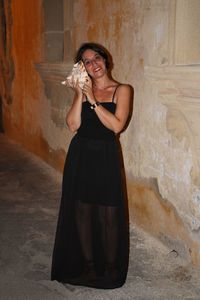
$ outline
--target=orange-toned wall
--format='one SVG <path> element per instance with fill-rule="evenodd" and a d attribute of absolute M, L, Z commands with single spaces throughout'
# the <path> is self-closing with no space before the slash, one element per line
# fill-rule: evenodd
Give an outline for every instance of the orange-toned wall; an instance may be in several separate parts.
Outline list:
<path fill-rule="evenodd" d="M 12 90 L 10 91 L 12 102 L 8 103 L 4 98 L 3 115 L 3 124 L 6 135 L 20 143 L 29 150 L 41 157 L 46 161 L 58 169 L 62 169 L 65 152 L 58 148 L 52 152 L 47 140 L 43 136 L 41 128 L 41 123 L 45 121 L 48 125 L 47 113 L 49 106 L 44 90 L 44 85 L 39 74 L 35 68 L 35 64 L 43 60 L 43 16 L 42 1 L 12 0 L 11 10 L 12 14 L 11 40 L 12 42 L 11 49 L 11 53 L 14 63 L 14 78 L 12 84 Z"/>

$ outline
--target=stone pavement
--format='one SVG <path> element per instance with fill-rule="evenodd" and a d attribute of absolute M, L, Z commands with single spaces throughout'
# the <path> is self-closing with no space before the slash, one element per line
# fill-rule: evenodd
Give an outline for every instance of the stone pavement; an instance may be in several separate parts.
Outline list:
<path fill-rule="evenodd" d="M 174 299 L 200 299 L 200 270 L 196 269 L 182 261 L 178 254 L 167 248 L 158 241 L 134 226 L 130 225 L 130 259 L 129 270 L 126 284 L 121 288 L 113 290 L 100 290 L 83 287 L 74 287 L 70 285 L 65 285 L 49 280 L 50 275 L 51 257 L 54 239 L 59 204 L 61 189 L 61 175 L 38 158 L 26 151 L 22 147 L 1 134 L 0 139 L 0 300 L 18 300 L 32 299 L 59 300 L 63 299 L 78 300 L 106 300 L 110 299 L 121 300 L 135 299 L 139 300 Z"/>

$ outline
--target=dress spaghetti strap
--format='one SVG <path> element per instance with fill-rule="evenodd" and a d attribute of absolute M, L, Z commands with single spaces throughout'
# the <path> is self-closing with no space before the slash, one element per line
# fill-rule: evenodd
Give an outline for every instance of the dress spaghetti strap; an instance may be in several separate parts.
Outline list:
<path fill-rule="evenodd" d="M 112 97 L 112 102 L 114 102 L 114 98 L 117 90 L 118 88 L 121 84 L 118 84 L 116 87 Z"/>

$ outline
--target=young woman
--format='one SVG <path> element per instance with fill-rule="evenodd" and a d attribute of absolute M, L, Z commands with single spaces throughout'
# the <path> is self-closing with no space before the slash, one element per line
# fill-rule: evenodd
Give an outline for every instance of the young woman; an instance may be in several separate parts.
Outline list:
<path fill-rule="evenodd" d="M 126 279 L 128 264 L 128 244 L 129 244 L 127 215 L 122 176 L 122 169 L 117 136 L 125 127 L 130 113 L 132 90 L 129 85 L 117 83 L 110 75 L 110 56 L 103 46 L 95 43 L 85 43 L 79 49 L 76 56 L 76 62 L 82 60 L 89 75 L 89 79 L 81 90 L 77 81 L 70 84 L 74 92 L 74 99 L 71 107 L 67 114 L 66 121 L 69 129 L 75 133 L 70 145 L 64 169 L 62 195 L 52 262 L 52 280 L 73 284 L 107 289 L 119 287 L 123 285 Z"/>

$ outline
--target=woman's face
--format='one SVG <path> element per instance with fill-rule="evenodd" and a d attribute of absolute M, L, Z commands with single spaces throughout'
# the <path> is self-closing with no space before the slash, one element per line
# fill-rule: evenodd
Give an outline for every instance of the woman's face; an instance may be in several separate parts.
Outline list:
<path fill-rule="evenodd" d="M 93 78 L 99 78 L 103 76 L 107 71 L 104 58 L 96 52 L 90 49 L 89 49 L 85 51 L 82 56 L 82 60 L 89 75 Z"/>

